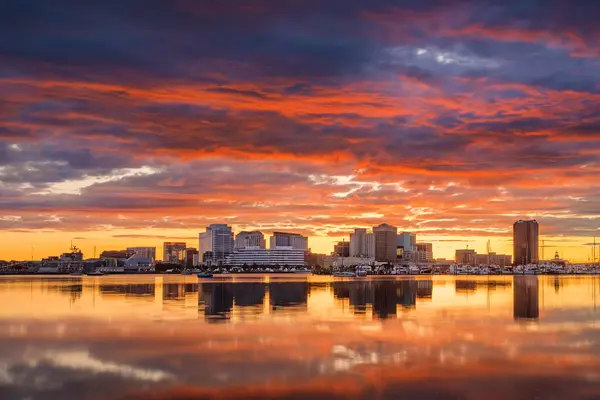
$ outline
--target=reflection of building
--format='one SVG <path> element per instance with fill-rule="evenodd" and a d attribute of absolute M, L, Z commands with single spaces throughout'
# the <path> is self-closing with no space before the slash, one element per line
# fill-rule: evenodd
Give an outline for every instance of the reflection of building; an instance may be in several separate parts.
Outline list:
<path fill-rule="evenodd" d="M 218 320 L 229 319 L 231 310 L 233 306 L 233 284 L 229 283 L 204 283 L 199 291 L 199 304 L 204 304 L 204 308 L 205 318 L 209 320 Z"/>
<path fill-rule="evenodd" d="M 539 290 L 538 277 L 534 276 L 514 276 L 513 299 L 513 303 L 514 319 L 530 319 L 537 320 L 539 317 Z"/>
<path fill-rule="evenodd" d="M 164 242 L 163 247 L 163 262 L 168 263 L 173 263 L 177 264 L 185 262 L 185 256 L 186 242 Z"/>
<path fill-rule="evenodd" d="M 456 281 L 455 279 L 455 292 L 458 293 L 475 293 L 477 290 L 477 281 L 475 280 L 461 280 L 457 279 Z"/>
<path fill-rule="evenodd" d="M 183 299 L 185 296 L 185 292 L 184 285 L 176 283 L 164 283 L 163 286 L 163 300 L 174 300 Z"/>
<path fill-rule="evenodd" d="M 333 254 L 334 256 L 345 257 L 349 257 L 350 255 L 350 244 L 349 242 L 341 241 L 343 242 L 339 242 L 334 246 L 334 250 Z"/>
<path fill-rule="evenodd" d="M 521 264 L 523 265 L 538 262 L 539 232 L 539 226 L 536 220 L 519 220 L 513 224 L 513 262 L 516 264 Z"/>
<path fill-rule="evenodd" d="M 236 235 L 235 242 L 235 249 L 238 249 L 248 247 L 253 247 L 266 248 L 266 242 L 263 233 L 259 231 L 242 231 Z"/>
<path fill-rule="evenodd" d="M 240 266 L 246 265 L 277 266 L 305 266 L 305 250 L 295 249 L 291 247 L 283 248 L 277 248 L 265 249 L 258 247 L 247 247 L 238 249 L 226 258 L 225 264 Z"/>
<path fill-rule="evenodd" d="M 392 262 L 396 260 L 397 256 L 397 228 L 386 224 L 382 224 L 373 228 L 373 232 L 375 239 L 375 260 L 379 262 Z"/>
<path fill-rule="evenodd" d="M 414 280 L 402 280 L 398 289 L 398 300 L 401 305 L 405 308 L 415 308 L 418 288 L 418 283 Z"/>
<path fill-rule="evenodd" d="M 473 264 L 473 266 L 476 262 L 476 254 L 475 250 L 469 249 L 457 249 L 455 252 L 455 262 L 458 264 Z"/>
<path fill-rule="evenodd" d="M 266 287 L 267 287 L 265 283 L 259 283 L 253 282 L 251 283 L 237 283 L 232 286 L 233 294 L 234 298 L 234 302 L 236 306 L 245 307 L 254 307 L 263 305 L 266 291 Z"/>
<path fill-rule="evenodd" d="M 291 247 L 295 249 L 304 250 L 308 250 L 308 238 L 299 234 L 292 233 L 278 232 L 274 232 L 270 239 L 270 248 L 274 249 L 277 247 Z"/>
<path fill-rule="evenodd" d="M 156 258 L 156 247 L 130 247 L 126 250 L 136 255 L 138 258 L 145 259 L 151 259 L 153 262 Z"/>
<path fill-rule="evenodd" d="M 155 296 L 155 284 L 100 284 L 100 293 L 104 295 L 115 294 L 115 295 L 136 296 Z"/>
<path fill-rule="evenodd" d="M 275 283 L 273 282 L 269 283 L 269 293 L 270 303 L 273 309 L 281 307 L 302 306 L 306 306 L 307 302 L 308 292 L 309 287 L 306 281 L 300 282 L 279 282 Z"/>
<path fill-rule="evenodd" d="M 430 299 L 432 298 L 432 294 L 433 284 L 432 280 L 418 280 L 417 283 L 417 292 L 416 297 L 420 299 Z"/>
<path fill-rule="evenodd" d="M 397 284 L 396 281 L 381 281 L 373 283 L 373 316 L 382 319 L 396 316 L 397 302 L 397 292 L 396 288 Z"/>
<path fill-rule="evenodd" d="M 206 253 L 210 253 L 210 259 L 214 261 L 223 261 L 226 257 L 228 255 L 232 253 L 234 248 L 234 238 L 232 228 L 225 224 L 212 224 L 207 227 L 205 232 L 200 233 L 199 237 L 200 239 L 200 254 L 204 256 Z"/>
<path fill-rule="evenodd" d="M 374 237 L 373 233 L 367 233 L 367 230 L 363 228 L 358 228 L 360 229 L 355 229 L 354 233 L 350 233 L 349 256 L 356 257 L 374 257 L 375 253 L 374 246 Z"/>

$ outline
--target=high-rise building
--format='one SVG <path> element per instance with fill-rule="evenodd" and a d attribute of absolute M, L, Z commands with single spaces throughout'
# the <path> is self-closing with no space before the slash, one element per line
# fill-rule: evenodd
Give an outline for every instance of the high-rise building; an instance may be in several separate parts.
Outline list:
<path fill-rule="evenodd" d="M 375 250 L 374 237 L 373 233 L 368 233 L 366 229 L 362 228 L 357 228 L 354 232 L 350 234 L 350 243 L 349 248 L 350 256 L 355 257 L 374 257 Z"/>
<path fill-rule="evenodd" d="M 163 262 L 168 263 L 185 263 L 185 250 L 187 246 L 185 242 L 163 242 Z"/>
<path fill-rule="evenodd" d="M 539 260 L 538 254 L 539 244 L 539 226 L 536 220 L 519 220 L 514 223 L 513 228 L 513 262 L 516 264 L 522 264 L 537 263 Z"/>
<path fill-rule="evenodd" d="M 375 240 L 375 260 L 379 262 L 391 262 L 397 259 L 397 228 L 387 224 L 382 224 L 373 228 L 373 232 Z"/>
<path fill-rule="evenodd" d="M 198 263 L 198 257 L 199 251 L 195 248 L 186 248 L 185 251 L 185 264 L 187 268 L 191 268 L 197 265 Z"/>
<path fill-rule="evenodd" d="M 154 261 L 156 258 L 156 247 L 130 247 L 126 250 L 136 255 L 137 257 L 146 259 L 150 259 Z"/>
<path fill-rule="evenodd" d="M 263 233 L 259 231 L 242 231 L 236 235 L 235 244 L 235 249 L 239 249 L 247 247 L 253 247 L 266 248 L 266 242 Z"/>
<path fill-rule="evenodd" d="M 417 251 L 417 247 L 416 234 L 408 232 L 403 232 L 397 236 L 397 247 L 403 249 L 403 252 L 413 252 Z"/>
<path fill-rule="evenodd" d="M 292 233 L 278 232 L 274 232 L 270 239 L 270 248 L 274 249 L 278 247 L 291 247 L 295 249 L 304 250 L 308 250 L 308 238 L 299 234 Z"/>
<path fill-rule="evenodd" d="M 234 249 L 234 235 L 231 227 L 225 224 L 212 224 L 207 227 L 205 232 L 200 233 L 199 238 L 200 255 L 204 256 L 207 253 L 209 253 L 209 259 L 216 261 L 221 261 L 225 260 L 226 256 L 232 253 Z M 200 257 L 204 259 L 206 257 Z"/>
<path fill-rule="evenodd" d="M 338 242 L 334 247 L 334 255 L 341 257 L 349 257 L 350 255 L 350 243 L 345 241 L 341 241 L 343 242 Z"/>

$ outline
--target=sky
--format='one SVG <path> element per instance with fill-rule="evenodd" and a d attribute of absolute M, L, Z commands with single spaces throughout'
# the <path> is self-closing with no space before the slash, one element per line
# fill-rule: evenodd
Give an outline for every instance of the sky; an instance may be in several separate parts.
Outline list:
<path fill-rule="evenodd" d="M 452 258 L 455 249 L 468 247 L 484 253 L 489 239 L 495 252 L 511 253 L 512 222 L 522 218 L 537 218 L 547 258 L 557 252 L 573 261 L 590 258 L 592 237 L 600 234 L 600 24 L 600 2 L 593 0 L 364 0 L 293 1 L 281 0 L 87 0 L 6 0 L 0 8 L 0 259 L 36 259 L 68 250 L 72 240 L 90 258 L 94 251 L 140 245 L 156 246 L 160 255 L 163 241 L 182 240 L 197 248 L 199 232 L 210 223 L 230 223 L 236 231 L 258 228 L 268 235 L 275 229 L 307 234 L 312 250 L 327 253 L 356 227 L 370 227 L 386 222 L 434 244 L 434 256 Z"/>

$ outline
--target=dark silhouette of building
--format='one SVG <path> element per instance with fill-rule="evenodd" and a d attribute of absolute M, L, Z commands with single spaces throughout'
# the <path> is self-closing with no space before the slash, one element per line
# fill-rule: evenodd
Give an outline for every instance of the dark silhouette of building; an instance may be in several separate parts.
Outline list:
<path fill-rule="evenodd" d="M 514 319 L 517 320 L 525 319 L 530 320 L 535 320 L 539 319 L 539 284 L 538 277 L 534 276 L 514 276 L 513 297 L 513 303 Z"/>
<path fill-rule="evenodd" d="M 397 281 L 382 281 L 373 283 L 373 316 L 380 319 L 386 319 L 396 315 L 398 297 L 397 296 Z"/>
<path fill-rule="evenodd" d="M 270 306 L 275 310 L 280 308 L 305 306 L 307 305 L 308 289 L 309 287 L 308 282 L 303 281 L 301 282 L 273 282 L 269 283 Z"/>
<path fill-rule="evenodd" d="M 538 254 L 539 246 L 539 226 L 536 220 L 519 220 L 514 223 L 513 228 L 513 262 L 517 265 L 519 264 L 523 265 L 531 263 L 537 263 L 539 260 Z"/>
<path fill-rule="evenodd" d="M 237 283 L 233 285 L 233 290 L 234 302 L 236 306 L 245 307 L 251 307 L 262 306 L 264 303 L 264 299 L 267 287 L 265 283 L 250 282 L 252 283 Z"/>
<path fill-rule="evenodd" d="M 204 305 L 204 310 L 205 318 L 210 321 L 226 320 L 230 318 L 230 313 L 233 306 L 233 284 L 229 283 L 204 283 L 201 287 L 202 291 L 199 291 L 199 305 Z"/>
<path fill-rule="evenodd" d="M 195 262 L 199 262 L 199 253 L 197 249 L 193 248 L 186 248 L 185 251 L 185 264 L 186 268 L 192 268 L 195 266 Z"/>
<path fill-rule="evenodd" d="M 350 255 L 350 242 L 341 241 L 343 242 L 338 242 L 334 247 L 334 255 L 340 257 L 349 257 Z"/>

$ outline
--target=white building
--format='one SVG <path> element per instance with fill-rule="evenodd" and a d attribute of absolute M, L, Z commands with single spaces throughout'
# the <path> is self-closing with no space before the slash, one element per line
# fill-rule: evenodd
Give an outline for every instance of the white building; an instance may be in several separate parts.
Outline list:
<path fill-rule="evenodd" d="M 254 247 L 248 247 L 236 250 L 225 259 L 225 264 L 241 266 L 241 265 L 282 266 L 305 266 L 305 251 L 300 249 L 295 249 L 290 246 L 286 247 L 279 247 L 271 249 L 264 249 L 256 246 Z"/>
<path fill-rule="evenodd" d="M 292 248 L 305 251 L 308 250 L 308 238 L 299 234 L 279 232 L 274 232 L 270 239 L 270 248 L 273 249 L 280 247 L 292 247 Z"/>
<path fill-rule="evenodd" d="M 255 247 L 266 248 L 266 242 L 263 233 L 259 231 L 242 231 L 236 235 L 235 244 L 235 249 L 238 249 L 248 247 Z"/>
<path fill-rule="evenodd" d="M 209 252 L 211 260 L 224 260 L 226 256 L 232 253 L 234 249 L 234 235 L 231 227 L 225 224 L 212 224 L 206 228 L 206 231 L 199 234 L 199 249 L 200 259 L 202 259 L 205 253 Z"/>
<path fill-rule="evenodd" d="M 135 254 L 124 262 L 124 272 L 148 272 L 154 269 L 153 265 L 154 259 L 139 256 L 139 255 Z"/>
<path fill-rule="evenodd" d="M 141 258 L 143 258 L 150 259 L 154 261 L 156 258 L 156 247 L 129 247 L 128 249 L 127 247 L 127 252 L 132 253 Z"/>
<path fill-rule="evenodd" d="M 362 228 L 359 228 L 354 231 L 355 232 L 350 234 L 350 257 L 374 257 L 375 253 L 375 239 L 373 233 L 368 233 L 366 229 Z"/>

